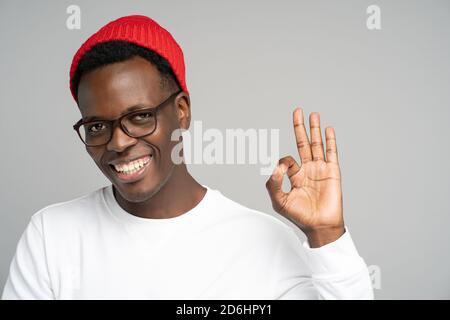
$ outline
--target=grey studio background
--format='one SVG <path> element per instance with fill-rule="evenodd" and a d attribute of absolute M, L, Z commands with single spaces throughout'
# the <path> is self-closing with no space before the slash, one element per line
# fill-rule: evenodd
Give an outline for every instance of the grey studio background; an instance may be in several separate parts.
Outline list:
<path fill-rule="evenodd" d="M 359 251 L 368 265 L 379 266 L 382 286 L 374 291 L 377 299 L 450 299 L 450 203 L 449 141 L 450 133 L 450 1 L 183 1 L 12 1 L 0 0 L 0 104 L 2 148 L 1 156 L 0 273 L 0 291 L 3 287 L 17 243 L 32 214 L 50 204 L 74 199 L 109 183 L 88 155 L 72 128 L 80 115 L 68 87 L 68 74 L 72 56 L 84 40 L 108 21 L 129 14 L 143 14 L 152 17 L 171 32 L 183 48 L 186 61 L 187 83 L 191 96 L 193 120 L 201 120 L 204 128 L 247 128 L 280 129 L 280 156 L 291 154 L 298 159 L 292 127 L 292 112 L 295 106 L 302 106 L 306 112 L 320 111 L 323 127 L 333 125 L 336 131 L 343 179 L 345 220 Z M 273 212 L 265 187 L 266 176 L 259 175 L 260 165 L 190 165 L 189 170 L 198 181 L 219 190 L 233 200 L 287 221 Z M 374 3 L 381 8 L 381 30 L 368 30 L 366 8 Z M 81 10 L 81 30 L 69 30 L 66 26 L 68 5 L 78 5 Z"/>

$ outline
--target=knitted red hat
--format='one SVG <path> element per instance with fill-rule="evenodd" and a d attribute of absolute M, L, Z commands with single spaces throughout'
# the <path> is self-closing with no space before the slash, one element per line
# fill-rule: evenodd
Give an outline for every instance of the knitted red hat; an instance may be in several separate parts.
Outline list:
<path fill-rule="evenodd" d="M 168 61 L 183 90 L 188 92 L 185 80 L 185 68 L 183 52 L 181 48 L 169 32 L 152 19 L 148 17 L 140 15 L 131 15 L 122 17 L 108 23 L 85 41 L 75 54 L 73 58 L 70 70 L 70 88 L 73 98 L 78 102 L 75 94 L 73 78 L 79 62 L 86 52 L 90 50 L 95 45 L 104 42 L 116 40 L 121 40 L 136 44 L 154 51 L 164 58 Z"/>

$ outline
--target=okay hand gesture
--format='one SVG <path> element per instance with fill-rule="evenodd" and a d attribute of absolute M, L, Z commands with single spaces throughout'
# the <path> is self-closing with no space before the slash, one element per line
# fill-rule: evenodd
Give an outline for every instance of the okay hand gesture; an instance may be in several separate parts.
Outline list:
<path fill-rule="evenodd" d="M 326 143 L 326 159 L 325 157 L 320 125 L 320 117 L 318 113 L 311 113 L 309 119 L 311 140 L 309 140 L 304 123 L 302 108 L 295 108 L 293 115 L 293 123 L 298 151 L 301 161 L 300 167 L 292 156 L 283 157 L 266 184 L 274 210 L 287 218 L 298 226 L 307 235 L 310 247 L 318 247 L 337 240 L 345 231 L 344 225 L 340 168 L 339 167 L 335 133 L 333 128 L 327 127 L 325 131 Z M 286 194 L 282 189 L 282 182 L 285 172 L 288 175 L 292 189 Z"/>

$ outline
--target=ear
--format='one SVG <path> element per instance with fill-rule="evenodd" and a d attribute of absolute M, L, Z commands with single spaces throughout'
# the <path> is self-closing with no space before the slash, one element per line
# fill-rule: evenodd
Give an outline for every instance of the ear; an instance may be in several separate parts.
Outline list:
<path fill-rule="evenodd" d="M 186 92 L 182 92 L 181 94 L 177 96 L 175 103 L 178 120 L 179 126 L 181 129 L 185 129 L 185 130 L 189 129 L 191 118 L 190 102 L 190 98 L 188 94 Z"/>

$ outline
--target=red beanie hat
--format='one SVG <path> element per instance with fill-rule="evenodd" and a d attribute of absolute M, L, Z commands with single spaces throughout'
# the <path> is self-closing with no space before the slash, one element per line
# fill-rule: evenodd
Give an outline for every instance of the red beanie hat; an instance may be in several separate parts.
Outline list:
<path fill-rule="evenodd" d="M 122 17 L 108 23 L 85 41 L 75 54 L 73 58 L 70 70 L 70 88 L 73 98 L 78 102 L 74 88 L 73 78 L 79 62 L 87 51 L 88 51 L 95 45 L 104 42 L 116 40 L 121 40 L 136 44 L 154 51 L 168 61 L 183 91 L 188 92 L 185 80 L 185 68 L 183 52 L 181 48 L 169 32 L 152 19 L 148 17 L 140 15 L 131 15 Z"/>

